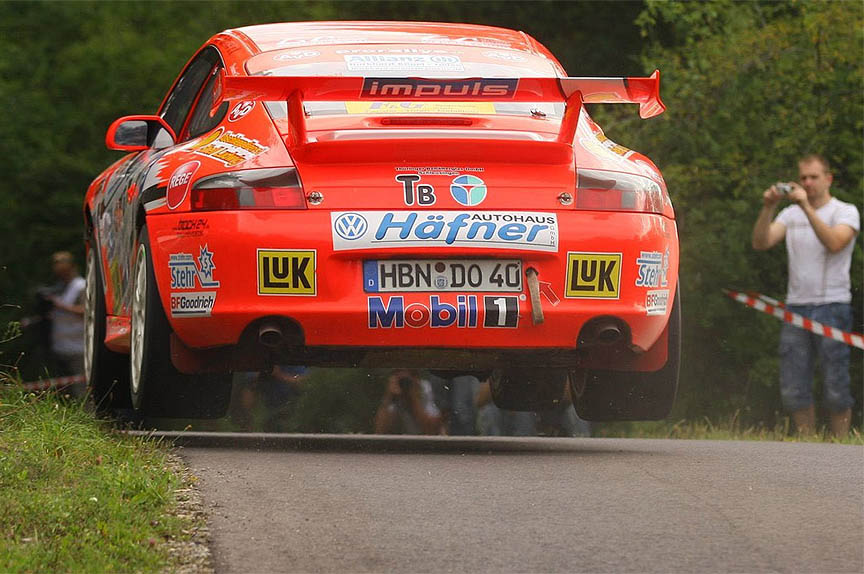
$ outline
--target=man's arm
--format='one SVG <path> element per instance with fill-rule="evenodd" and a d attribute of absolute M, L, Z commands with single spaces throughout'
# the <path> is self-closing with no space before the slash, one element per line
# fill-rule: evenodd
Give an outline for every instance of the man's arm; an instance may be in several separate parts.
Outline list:
<path fill-rule="evenodd" d="M 830 226 L 819 217 L 807 198 L 806 191 L 798 186 L 793 186 L 793 190 L 790 194 L 790 200 L 795 201 L 802 208 L 819 240 L 830 252 L 835 253 L 844 249 L 854 238 L 856 234 L 856 230 L 849 225 L 840 223 Z"/>
<path fill-rule="evenodd" d="M 753 229 L 752 240 L 752 247 L 756 250 L 766 250 L 771 248 L 785 238 L 786 226 L 781 223 L 773 221 L 777 206 L 782 196 L 773 185 L 763 192 L 763 205 Z"/>

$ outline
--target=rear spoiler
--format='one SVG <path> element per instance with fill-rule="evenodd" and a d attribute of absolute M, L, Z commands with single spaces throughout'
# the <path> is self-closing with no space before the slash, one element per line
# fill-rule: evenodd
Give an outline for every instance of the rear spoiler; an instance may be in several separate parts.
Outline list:
<path fill-rule="evenodd" d="M 579 112 L 583 103 L 639 103 L 640 117 L 649 118 L 660 114 L 666 109 L 659 96 L 660 71 L 656 70 L 648 77 L 586 78 L 481 78 L 449 79 L 322 76 L 286 77 L 260 76 L 222 76 L 222 96 L 214 103 L 214 108 L 224 100 L 287 101 L 293 144 L 300 147 L 306 144 L 305 116 L 302 105 L 304 101 L 356 101 L 361 100 L 392 101 L 426 100 L 441 101 L 540 102 L 566 102 L 567 106 L 557 141 L 569 144 L 575 135 Z"/>

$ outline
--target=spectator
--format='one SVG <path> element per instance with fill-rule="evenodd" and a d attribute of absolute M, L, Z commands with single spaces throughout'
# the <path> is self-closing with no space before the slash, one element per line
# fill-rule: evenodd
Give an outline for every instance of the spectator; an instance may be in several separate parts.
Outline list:
<path fill-rule="evenodd" d="M 52 254 L 52 270 L 58 281 L 51 295 L 45 295 L 52 305 L 51 316 L 51 351 L 59 370 L 58 374 L 63 376 L 84 374 L 84 302 L 86 282 L 79 274 L 72 253 L 65 251 Z"/>
<path fill-rule="evenodd" d="M 800 185 L 794 182 L 773 185 L 763 192 L 763 206 L 754 227 L 751 245 L 757 250 L 767 250 L 785 239 L 788 256 L 788 286 L 786 303 L 789 311 L 845 331 L 851 331 L 852 317 L 849 269 L 855 237 L 860 228 L 860 217 L 856 207 L 832 197 L 830 191 L 833 178 L 827 159 L 817 155 L 807 155 L 798 162 Z M 790 412 L 799 433 L 808 434 L 815 430 L 815 413 L 812 395 L 812 382 L 815 358 L 818 354 L 823 376 L 824 406 L 829 410 L 831 429 L 836 437 L 845 437 L 849 429 L 853 399 L 850 393 L 849 361 L 851 348 L 842 343 L 784 323 L 780 340 L 780 389 L 784 408 Z M 792 203 L 774 217 L 777 205 L 786 198 Z"/>
<path fill-rule="evenodd" d="M 402 369 L 392 371 L 388 378 L 385 393 L 374 418 L 374 431 L 379 434 L 415 434 L 434 435 L 441 434 L 442 428 L 441 412 L 434 401 L 432 387 L 429 380 L 421 379 L 417 371 Z"/>
<path fill-rule="evenodd" d="M 466 373 L 455 375 L 450 371 L 432 371 L 429 376 L 434 392 L 435 401 L 442 413 L 443 425 L 449 436 L 471 436 L 477 434 L 477 409 L 475 405 L 475 395 L 480 384 L 476 374 Z"/>
<path fill-rule="evenodd" d="M 534 412 L 524 411 L 511 411 L 498 408 L 492 400 L 490 382 L 486 381 L 479 386 L 474 400 L 478 410 L 478 425 L 482 436 L 536 436 L 536 418 Z"/>

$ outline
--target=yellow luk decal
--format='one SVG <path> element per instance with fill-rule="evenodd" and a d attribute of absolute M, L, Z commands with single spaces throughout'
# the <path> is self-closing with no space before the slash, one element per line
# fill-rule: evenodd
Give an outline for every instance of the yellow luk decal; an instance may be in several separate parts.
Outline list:
<path fill-rule="evenodd" d="M 618 299 L 622 257 L 621 253 L 587 253 L 569 252 L 568 257 L 565 296 L 571 298 L 599 298 Z"/>
<path fill-rule="evenodd" d="M 391 115 L 408 114 L 496 114 L 494 104 L 490 102 L 410 102 L 390 101 L 388 102 L 345 102 L 347 113 L 352 114 L 386 114 Z"/>
<path fill-rule="evenodd" d="M 259 249 L 257 253 L 258 261 L 258 294 L 263 295 L 316 295 L 316 250 L 269 250 Z"/>

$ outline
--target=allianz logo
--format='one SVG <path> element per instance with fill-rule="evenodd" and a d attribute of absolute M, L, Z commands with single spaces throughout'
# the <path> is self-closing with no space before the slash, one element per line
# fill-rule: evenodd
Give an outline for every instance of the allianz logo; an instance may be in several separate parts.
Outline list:
<path fill-rule="evenodd" d="M 485 243 L 541 246 L 545 249 L 557 249 L 557 218 L 555 214 L 511 212 L 465 212 L 453 211 L 416 213 L 400 211 L 396 212 L 333 213 L 334 244 L 337 248 L 354 249 L 369 245 L 382 246 L 386 243 L 425 243 L 451 245 L 480 242 Z"/>

